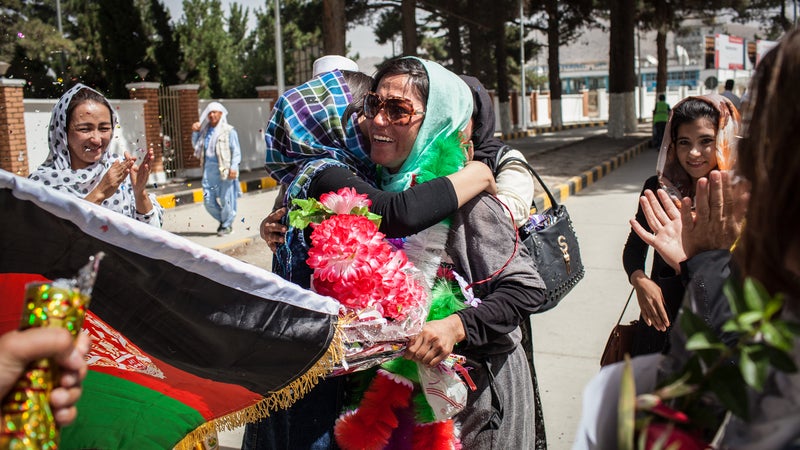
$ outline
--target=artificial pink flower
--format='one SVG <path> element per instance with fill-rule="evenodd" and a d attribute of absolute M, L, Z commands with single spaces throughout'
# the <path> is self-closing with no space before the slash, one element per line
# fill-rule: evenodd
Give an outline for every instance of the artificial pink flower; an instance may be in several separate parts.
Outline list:
<path fill-rule="evenodd" d="M 366 194 L 359 194 L 352 188 L 345 187 L 336 192 L 327 193 L 320 196 L 320 202 L 336 214 L 351 214 L 354 208 L 369 207 L 371 203 Z"/>
<path fill-rule="evenodd" d="M 335 298 L 343 305 L 356 310 L 373 307 L 386 318 L 402 319 L 414 308 L 421 304 L 425 297 L 425 290 L 411 275 L 413 267 L 403 251 L 393 251 L 393 247 L 386 241 L 373 222 L 361 215 L 338 214 L 315 225 L 311 236 L 312 246 L 308 253 L 307 263 L 314 271 L 314 288 L 318 293 Z"/>

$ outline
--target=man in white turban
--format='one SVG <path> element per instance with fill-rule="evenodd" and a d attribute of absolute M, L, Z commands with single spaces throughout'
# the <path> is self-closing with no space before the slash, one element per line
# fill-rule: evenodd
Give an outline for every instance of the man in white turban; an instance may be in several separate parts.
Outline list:
<path fill-rule="evenodd" d="M 227 121 L 227 111 L 224 106 L 217 102 L 211 102 L 201 114 L 202 122 L 195 122 L 192 127 L 192 141 L 195 151 L 194 156 L 202 161 L 203 173 L 202 184 L 205 208 L 220 224 L 216 233 L 221 236 L 232 232 L 232 225 L 236 215 L 237 207 L 237 200 L 240 190 L 238 180 L 241 151 L 237 132 Z"/>

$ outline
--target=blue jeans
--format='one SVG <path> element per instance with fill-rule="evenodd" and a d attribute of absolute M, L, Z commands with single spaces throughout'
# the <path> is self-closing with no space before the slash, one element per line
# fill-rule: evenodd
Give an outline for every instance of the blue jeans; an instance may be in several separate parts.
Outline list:
<path fill-rule="evenodd" d="M 224 180 L 220 177 L 219 164 L 217 160 L 207 158 L 204 163 L 204 170 L 202 184 L 205 208 L 211 216 L 221 224 L 221 227 L 230 227 L 235 219 L 237 210 L 237 202 L 239 189 L 238 182 L 238 178 L 232 180 L 228 179 Z"/>

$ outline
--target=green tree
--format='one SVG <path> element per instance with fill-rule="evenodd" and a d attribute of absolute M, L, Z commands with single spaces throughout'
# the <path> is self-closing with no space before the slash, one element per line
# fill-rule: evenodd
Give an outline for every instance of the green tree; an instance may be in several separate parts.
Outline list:
<path fill-rule="evenodd" d="M 174 35 L 175 31 L 171 23 L 170 15 L 161 0 L 148 0 L 143 17 L 147 18 L 144 22 L 151 44 L 147 51 L 148 67 L 151 71 L 150 78 L 161 81 L 165 86 L 174 85 L 180 82 L 178 74 L 181 70 L 181 65 L 183 57 L 179 43 Z"/>
<path fill-rule="evenodd" d="M 562 90 L 562 85 L 560 77 L 560 46 L 568 44 L 578 38 L 584 29 L 594 23 L 592 12 L 595 6 L 591 0 L 574 0 L 566 1 L 546 0 L 538 1 L 531 2 L 532 13 L 532 27 L 547 36 L 548 68 L 548 74 L 551 108 L 551 119 L 554 126 L 562 126 L 562 110 L 561 106 Z"/>
<path fill-rule="evenodd" d="M 103 57 L 102 62 L 103 74 L 107 82 L 106 95 L 117 98 L 125 98 L 129 95 L 125 85 L 139 79 L 136 69 L 146 66 L 146 50 L 150 45 L 149 39 L 144 30 L 139 9 L 134 5 L 133 0 L 98 0 L 97 14 L 99 26 L 99 34 L 105 38 L 100 40 L 100 47 Z"/>
<path fill-rule="evenodd" d="M 222 76 L 223 89 L 227 97 L 250 97 L 255 96 L 255 81 L 248 72 L 246 63 L 252 55 L 255 37 L 252 33 L 247 34 L 247 24 L 249 16 L 249 9 L 244 9 L 234 2 L 230 7 L 227 23 L 228 33 L 231 42 L 230 48 L 223 52 L 224 62 L 220 65 L 223 69 Z"/>
<path fill-rule="evenodd" d="M 782 0 L 732 0 L 725 2 L 726 6 L 730 6 L 736 14 L 735 20 L 743 23 L 755 21 L 760 23 L 766 33 L 766 38 L 771 39 L 777 39 L 788 30 L 792 28 L 793 23 L 790 19 L 791 13 L 787 9 L 787 2 Z"/>
<path fill-rule="evenodd" d="M 191 80 L 200 84 L 199 95 L 205 98 L 220 98 L 225 96 L 221 74 L 229 69 L 219 66 L 228 62 L 223 53 L 232 51 L 232 41 L 224 26 L 224 18 L 220 0 L 183 0 L 183 6 L 184 14 L 183 19 L 177 26 L 177 32 L 181 46 L 184 50 L 185 64 Z"/>
<path fill-rule="evenodd" d="M 0 60 L 10 64 L 5 77 L 27 80 L 24 92 L 25 97 L 48 97 L 60 94 L 67 64 L 66 56 L 76 51 L 75 43 L 69 39 L 62 37 L 58 32 L 55 19 L 56 15 L 54 6 L 49 2 L 37 1 L 6 0 L 3 6 L 3 14 L 0 14 Z"/>

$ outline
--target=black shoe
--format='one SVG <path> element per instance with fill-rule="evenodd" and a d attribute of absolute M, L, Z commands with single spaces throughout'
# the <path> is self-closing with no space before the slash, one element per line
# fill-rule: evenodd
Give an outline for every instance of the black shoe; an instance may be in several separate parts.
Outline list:
<path fill-rule="evenodd" d="M 230 227 L 221 227 L 217 230 L 217 234 L 218 236 L 222 236 L 227 235 L 232 233 L 232 227 L 228 226 Z"/>

